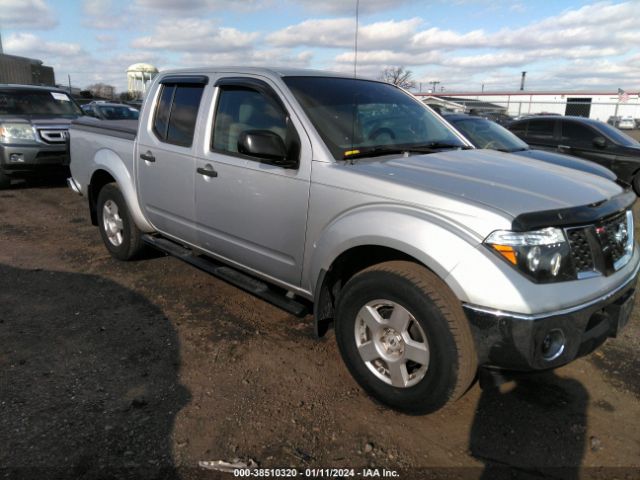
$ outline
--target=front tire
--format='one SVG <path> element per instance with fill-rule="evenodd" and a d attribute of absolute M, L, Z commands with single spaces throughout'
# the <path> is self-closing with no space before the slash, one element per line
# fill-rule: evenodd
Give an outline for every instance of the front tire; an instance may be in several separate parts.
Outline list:
<path fill-rule="evenodd" d="M 376 265 L 357 274 L 348 281 L 338 299 L 336 319 L 336 338 L 343 359 L 352 375 L 365 391 L 389 406 L 408 413 L 419 414 L 434 412 L 464 394 L 473 381 L 477 371 L 477 357 L 468 322 L 456 297 L 442 281 L 424 267 L 408 261 L 393 261 Z"/>
<path fill-rule="evenodd" d="M 142 234 L 135 224 L 131 216 L 123 196 L 120 190 L 114 182 L 106 185 L 100 190 L 97 201 L 97 214 L 100 233 L 104 243 L 111 255 L 120 260 L 130 260 L 139 255 L 143 248 Z"/>

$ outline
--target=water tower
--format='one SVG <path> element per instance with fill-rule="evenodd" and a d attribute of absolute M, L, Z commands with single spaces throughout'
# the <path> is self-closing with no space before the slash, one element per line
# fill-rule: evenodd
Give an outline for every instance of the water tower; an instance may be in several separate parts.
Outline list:
<path fill-rule="evenodd" d="M 158 73 L 158 69 L 152 65 L 143 63 L 139 63 L 129 66 L 127 70 L 128 90 L 131 97 L 140 99 L 143 98 L 148 85 L 151 81 Z"/>

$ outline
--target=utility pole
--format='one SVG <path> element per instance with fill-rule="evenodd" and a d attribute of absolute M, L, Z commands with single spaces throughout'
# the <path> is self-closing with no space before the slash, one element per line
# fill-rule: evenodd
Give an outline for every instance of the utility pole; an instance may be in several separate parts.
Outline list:
<path fill-rule="evenodd" d="M 430 81 L 432 82 L 428 82 L 432 85 L 432 93 L 436 93 L 436 86 L 440 83 L 442 82 L 438 81 Z"/>
<path fill-rule="evenodd" d="M 356 0 L 355 22 L 356 22 L 355 30 L 354 49 L 354 79 L 357 74 L 357 66 L 358 44 L 358 40 L 359 18 L 359 0 Z"/>
<path fill-rule="evenodd" d="M 525 84 L 525 80 L 527 72 L 526 71 L 522 71 L 521 81 L 520 90 L 523 91 L 524 89 Z"/>
<path fill-rule="evenodd" d="M 68 79 L 69 91 L 69 95 L 71 95 L 72 91 L 70 76 L 70 74 L 68 74 Z"/>
<path fill-rule="evenodd" d="M 485 85 L 483 82 L 481 85 L 481 92 L 484 92 Z"/>

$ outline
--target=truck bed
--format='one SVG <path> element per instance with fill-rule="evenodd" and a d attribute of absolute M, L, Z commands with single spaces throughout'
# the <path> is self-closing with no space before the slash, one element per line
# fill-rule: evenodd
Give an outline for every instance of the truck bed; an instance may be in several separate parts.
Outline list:
<path fill-rule="evenodd" d="M 136 137 L 138 128 L 138 120 L 103 120 L 87 116 L 85 117 L 81 117 L 73 121 L 72 124 L 71 129 L 80 130 L 121 138 L 131 139 L 132 140 Z"/>

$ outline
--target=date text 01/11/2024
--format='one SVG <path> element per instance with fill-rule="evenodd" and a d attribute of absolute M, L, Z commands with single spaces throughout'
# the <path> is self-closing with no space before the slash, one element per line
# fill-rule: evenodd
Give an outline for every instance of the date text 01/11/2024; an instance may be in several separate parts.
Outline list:
<path fill-rule="evenodd" d="M 351 477 L 374 478 L 398 478 L 399 474 L 396 470 L 392 470 L 384 468 L 364 468 L 359 470 L 347 468 L 309 468 L 302 470 L 298 470 L 294 468 L 270 469 L 234 469 L 233 473 L 234 477 L 259 477 L 263 478 L 276 477 L 291 477 L 320 478 L 342 478 Z"/>

